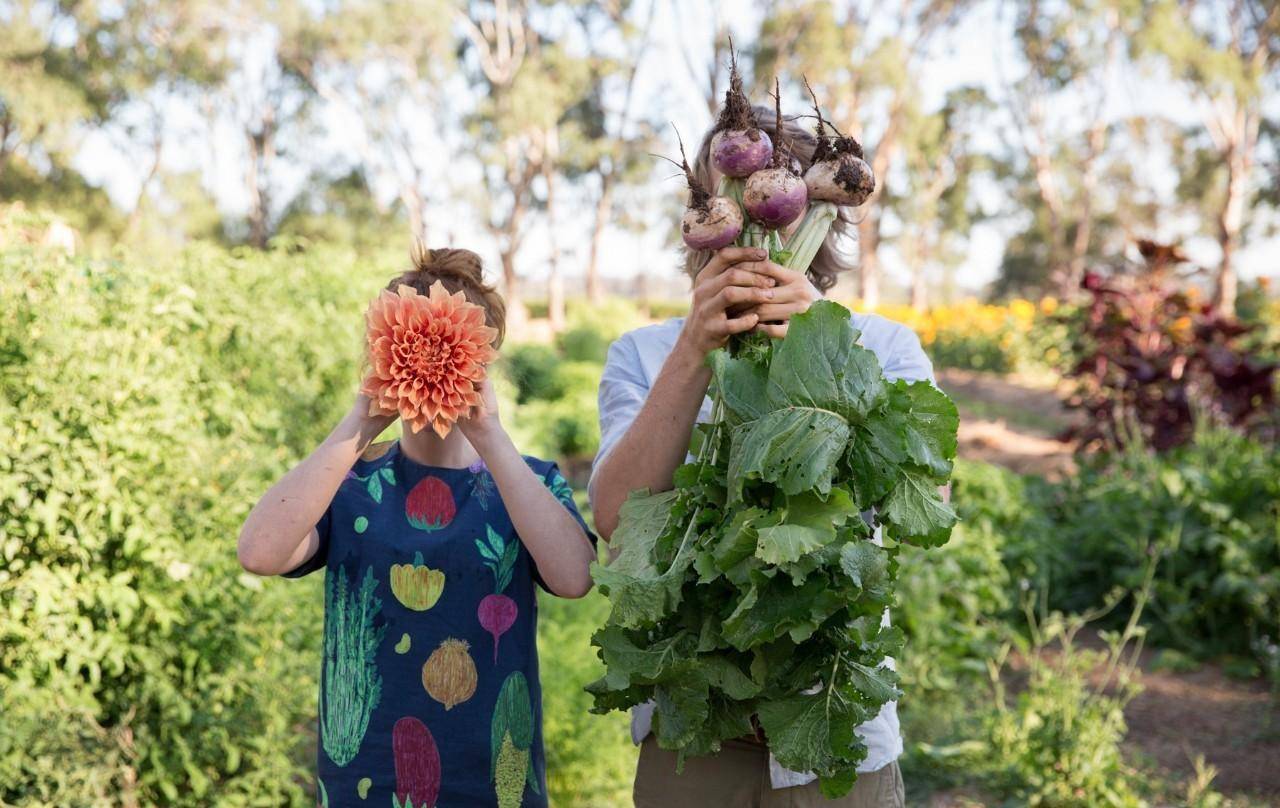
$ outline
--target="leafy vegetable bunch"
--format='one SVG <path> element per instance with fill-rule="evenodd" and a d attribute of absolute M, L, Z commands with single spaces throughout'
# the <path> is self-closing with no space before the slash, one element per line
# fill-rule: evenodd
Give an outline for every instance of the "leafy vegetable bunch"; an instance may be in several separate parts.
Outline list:
<path fill-rule="evenodd" d="M 881 623 L 893 599 L 899 542 L 936 547 L 947 540 L 957 517 L 936 490 L 949 479 L 956 447 L 957 412 L 951 401 L 928 382 L 887 382 L 873 353 L 857 345 L 848 309 L 824 300 L 792 319 L 787 338 L 734 356 L 722 351 L 714 355 L 714 419 L 695 430 L 696 460 L 677 469 L 672 492 L 634 492 L 624 505 L 612 540 L 621 553 L 611 565 L 593 567 L 593 577 L 612 604 L 611 616 L 593 638 L 608 672 L 589 686 L 597 713 L 655 701 L 654 731 L 659 744 L 684 756 L 713 753 L 724 740 L 757 733 L 757 721 L 775 758 L 790 769 L 816 772 L 826 795 L 846 794 L 868 749 L 853 731 L 899 695 L 896 675 L 883 663 L 901 648 L 902 633 Z M 883 525 L 884 547 L 870 541 L 874 527 Z"/>

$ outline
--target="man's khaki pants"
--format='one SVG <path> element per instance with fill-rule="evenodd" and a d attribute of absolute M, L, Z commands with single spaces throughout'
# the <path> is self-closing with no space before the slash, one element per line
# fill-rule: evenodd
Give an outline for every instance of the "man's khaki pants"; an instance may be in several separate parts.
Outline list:
<path fill-rule="evenodd" d="M 903 780 L 896 762 L 874 772 L 860 774 L 853 789 L 843 797 L 829 801 L 821 795 L 816 781 L 804 786 L 775 789 L 771 787 L 768 749 L 761 744 L 737 740 L 724 743 L 719 755 L 686 758 L 682 774 L 676 774 L 676 753 L 661 749 L 650 734 L 642 744 L 633 792 L 636 808 L 807 808 L 811 806 L 827 806 L 831 808 L 903 808 L 905 800 Z"/>

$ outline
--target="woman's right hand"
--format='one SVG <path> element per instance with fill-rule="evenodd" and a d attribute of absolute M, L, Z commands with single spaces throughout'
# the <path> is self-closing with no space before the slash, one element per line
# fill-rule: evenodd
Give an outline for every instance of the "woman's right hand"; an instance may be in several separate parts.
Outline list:
<path fill-rule="evenodd" d="M 759 323 L 757 313 L 745 310 L 772 301 L 776 281 L 763 271 L 768 259 L 768 251 L 762 248 L 726 247 L 716 252 L 695 278 L 692 305 L 681 332 L 678 346 L 703 357 L 724 345 L 732 335 L 749 331 Z"/>
<path fill-rule="evenodd" d="M 370 439 L 374 439 L 398 419 L 398 412 L 388 412 L 380 408 L 373 406 L 373 399 L 363 392 L 358 392 L 352 407 L 347 417 L 360 425 L 362 433 L 370 434 Z"/>

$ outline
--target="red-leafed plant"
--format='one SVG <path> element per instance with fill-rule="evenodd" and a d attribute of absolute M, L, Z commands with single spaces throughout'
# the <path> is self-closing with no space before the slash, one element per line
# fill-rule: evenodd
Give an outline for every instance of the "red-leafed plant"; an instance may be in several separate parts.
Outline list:
<path fill-rule="evenodd" d="M 1087 272 L 1082 285 L 1090 298 L 1073 316 L 1072 342 L 1066 375 L 1077 384 L 1069 403 L 1089 416 L 1068 434 L 1087 449 L 1125 446 L 1141 439 L 1158 451 L 1182 444 L 1192 437 L 1197 419 L 1205 419 L 1273 440 L 1276 435 L 1275 409 L 1277 365 L 1245 347 L 1254 327 L 1223 317 L 1201 301 L 1179 268 L 1188 261 L 1177 247 L 1142 240 L 1137 244 L 1145 262 L 1131 271 L 1104 275 Z"/>

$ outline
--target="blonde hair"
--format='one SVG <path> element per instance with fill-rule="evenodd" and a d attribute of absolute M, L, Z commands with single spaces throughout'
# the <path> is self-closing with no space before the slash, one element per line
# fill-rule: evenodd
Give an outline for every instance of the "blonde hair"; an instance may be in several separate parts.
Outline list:
<path fill-rule="evenodd" d="M 837 218 L 807 271 L 807 275 L 814 286 L 824 293 L 836 284 L 838 274 L 850 270 L 852 266 L 837 248 L 837 241 L 849 232 L 853 222 L 845 207 L 837 207 Z M 784 116 L 782 128 L 791 156 L 802 174 L 812 165 L 817 139 L 813 133 L 798 123 L 796 116 Z M 692 166 L 695 177 L 706 188 L 714 192 L 710 150 L 714 129 L 709 129 L 703 138 Z M 778 141 L 775 110 L 757 105 L 751 109 L 758 128 L 762 129 L 777 147 Z M 692 279 L 706 266 L 712 255 L 710 251 L 685 248 L 685 271 Z"/>
<path fill-rule="evenodd" d="M 499 332 L 494 347 L 500 346 L 505 336 L 505 301 L 494 286 L 485 282 L 483 275 L 483 262 L 477 254 L 467 249 L 448 248 L 430 249 L 420 240 L 415 242 L 410 252 L 411 268 L 390 281 L 386 288 L 393 291 L 401 284 L 411 287 L 421 294 L 428 294 L 431 286 L 438 280 L 449 293 L 462 292 L 469 302 L 480 306 L 486 311 L 486 324 Z"/>

